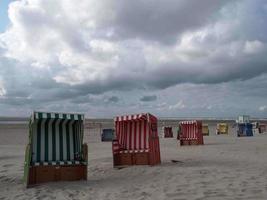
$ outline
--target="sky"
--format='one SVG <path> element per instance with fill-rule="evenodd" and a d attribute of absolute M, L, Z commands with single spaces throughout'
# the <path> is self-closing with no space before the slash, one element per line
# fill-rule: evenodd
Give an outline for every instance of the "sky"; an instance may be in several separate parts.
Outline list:
<path fill-rule="evenodd" d="M 8 14 L 8 6 L 11 1 L 12 3 L 12 0 L 0 0 L 0 33 L 4 31 L 5 31 L 5 30 L 7 27 L 9 23 Z"/>
<path fill-rule="evenodd" d="M 0 0 L 0 116 L 29 116 L 33 110 L 57 112 L 74 112 L 85 113 L 87 117 L 109 118 L 119 115 L 149 112 L 159 117 L 236 117 L 243 114 L 259 117 L 267 117 L 267 0 L 261 0 L 137 0 L 133 1 L 117 0 L 82 0 L 78 1 L 64 0 L 30 0 L 10 1 Z"/>

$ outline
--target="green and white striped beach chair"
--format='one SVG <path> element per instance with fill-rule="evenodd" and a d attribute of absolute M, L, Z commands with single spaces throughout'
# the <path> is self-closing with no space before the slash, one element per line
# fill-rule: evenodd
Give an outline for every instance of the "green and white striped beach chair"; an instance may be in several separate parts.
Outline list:
<path fill-rule="evenodd" d="M 33 185 L 45 182 L 58 181 L 62 180 L 66 181 L 77 180 L 87 180 L 87 144 L 83 144 L 84 126 L 84 114 L 78 114 L 53 113 L 41 112 L 33 112 L 29 122 L 29 142 L 26 148 L 25 156 L 24 179 L 27 186 Z"/>

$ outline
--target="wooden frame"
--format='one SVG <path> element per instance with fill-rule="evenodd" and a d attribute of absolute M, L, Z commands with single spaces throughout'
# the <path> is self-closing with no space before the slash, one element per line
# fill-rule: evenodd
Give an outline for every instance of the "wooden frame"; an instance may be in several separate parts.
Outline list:
<path fill-rule="evenodd" d="M 74 165 L 66 166 L 68 165 L 62 166 L 30 166 L 29 173 L 29 181 L 28 185 L 31 186 L 39 184 L 48 182 L 61 181 L 70 181 L 83 180 L 87 180 L 87 166 L 85 165 Z"/>

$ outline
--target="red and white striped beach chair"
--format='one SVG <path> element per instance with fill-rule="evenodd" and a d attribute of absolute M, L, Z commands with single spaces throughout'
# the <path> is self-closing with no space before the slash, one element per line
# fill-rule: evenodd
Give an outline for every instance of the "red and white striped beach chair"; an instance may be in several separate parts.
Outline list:
<path fill-rule="evenodd" d="M 200 121 L 183 121 L 179 123 L 180 129 L 180 145 L 202 145 L 204 144 L 203 140 L 202 127 L 202 122 Z"/>
<path fill-rule="evenodd" d="M 114 167 L 118 166 L 137 165 L 155 165 L 161 163 L 159 139 L 157 129 L 157 118 L 149 113 L 141 114 L 122 116 L 114 118 L 115 123 L 115 127 L 116 137 L 112 144 L 113 155 Z"/>

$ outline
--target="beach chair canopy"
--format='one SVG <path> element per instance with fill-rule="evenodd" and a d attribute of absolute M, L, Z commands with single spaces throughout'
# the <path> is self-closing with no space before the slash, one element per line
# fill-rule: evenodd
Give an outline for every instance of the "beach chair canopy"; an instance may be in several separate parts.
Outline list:
<path fill-rule="evenodd" d="M 115 125 L 116 139 L 112 142 L 113 160 L 114 166 L 131 165 L 153 165 L 161 163 L 160 154 L 160 150 L 158 134 L 157 129 L 157 118 L 149 113 L 141 113 L 143 114 L 129 115 L 116 117 L 114 120 L 115 121 Z"/>
<path fill-rule="evenodd" d="M 243 116 L 238 116 L 237 123 L 249 123 L 250 121 L 250 116 L 248 115 L 241 115 Z"/>
<path fill-rule="evenodd" d="M 163 128 L 163 135 L 165 138 L 172 137 L 173 137 L 173 132 L 172 127 L 168 126 L 169 127 L 166 126 L 164 127 Z"/>
<path fill-rule="evenodd" d="M 253 132 L 252 127 L 254 126 L 250 123 L 239 123 L 238 126 L 238 131 L 237 129 L 238 136 L 253 136 Z"/>
<path fill-rule="evenodd" d="M 30 131 L 31 157 L 31 162 L 33 165 L 38 164 L 49 164 L 54 163 L 58 164 L 63 162 L 64 163 L 74 163 L 82 160 L 82 148 L 84 129 L 84 114 L 72 114 L 54 113 L 38 112 L 34 112 L 30 119 L 29 129 Z"/>
<path fill-rule="evenodd" d="M 217 131 L 222 132 L 220 133 L 224 133 L 228 132 L 228 124 L 226 123 L 218 123 L 217 126 Z"/>
<path fill-rule="evenodd" d="M 202 124 L 202 131 L 203 135 L 209 135 L 209 128 L 208 124 Z"/>
<path fill-rule="evenodd" d="M 179 123 L 180 129 L 180 144 L 183 145 L 187 145 L 187 142 L 189 145 L 192 144 L 203 144 L 202 124 L 202 122 L 200 121 L 194 120 L 192 121 L 182 121 Z M 190 141 L 188 142 L 186 141 Z"/>
<path fill-rule="evenodd" d="M 202 123 L 199 121 L 183 121 L 181 122 L 180 123 L 181 133 L 181 137 L 184 138 L 196 139 L 199 138 L 199 135 L 202 134 Z"/>
<path fill-rule="evenodd" d="M 121 148 L 127 150 L 140 150 L 149 149 L 149 137 L 158 136 L 157 129 L 157 118 L 154 116 L 148 113 L 147 114 L 141 113 L 143 114 L 129 115 L 116 117 L 114 120 L 115 120 L 116 133 L 116 137 Z"/>

